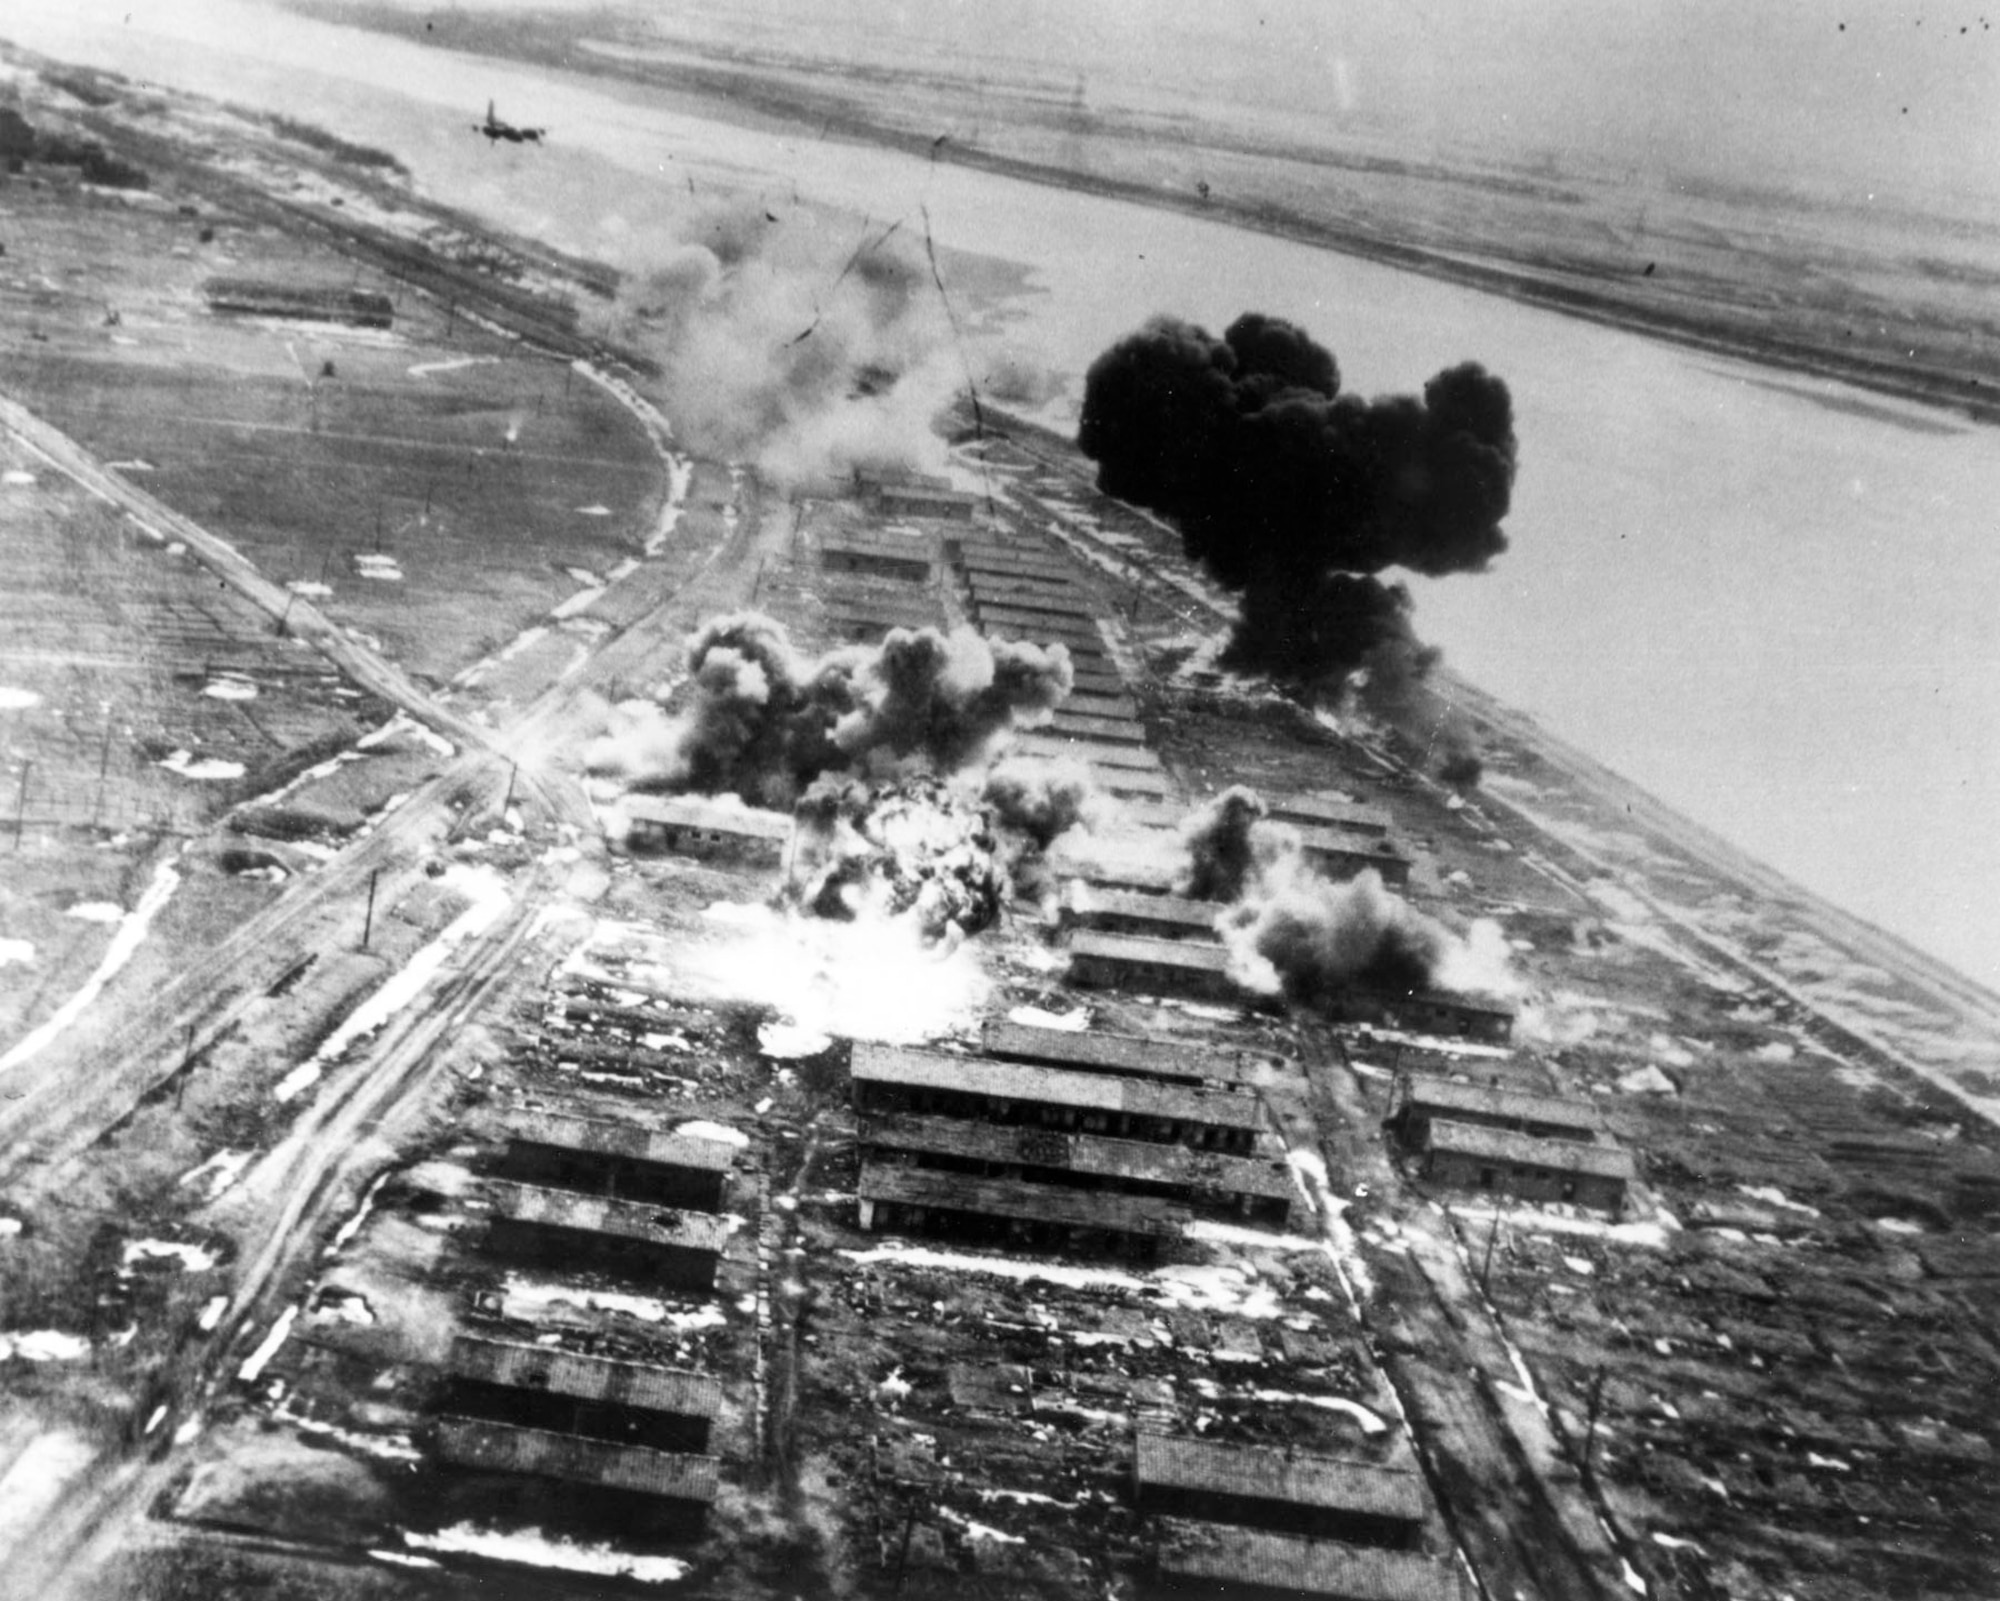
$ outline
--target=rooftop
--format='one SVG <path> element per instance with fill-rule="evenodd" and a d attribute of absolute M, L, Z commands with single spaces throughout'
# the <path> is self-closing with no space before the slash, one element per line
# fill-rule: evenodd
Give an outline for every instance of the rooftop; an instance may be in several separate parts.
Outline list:
<path fill-rule="evenodd" d="M 528 1474 L 677 1500 L 710 1504 L 718 1491 L 718 1461 L 710 1456 L 670 1453 L 494 1422 L 448 1417 L 439 1420 L 436 1431 L 437 1453 L 447 1461 L 484 1470 Z"/>
<path fill-rule="evenodd" d="M 592 1233 L 703 1252 L 721 1253 L 731 1232 L 727 1220 L 712 1215 L 646 1204 L 578 1194 L 513 1183 L 491 1182 L 488 1186 L 494 1216 L 509 1221 Z"/>
<path fill-rule="evenodd" d="M 1216 902 L 1192 900 L 1170 895 L 1136 893 L 1101 887 L 1075 877 L 1064 885 L 1064 909 L 1078 918 L 1097 916 L 1131 919 L 1213 937 L 1216 922 L 1224 909 Z"/>
<path fill-rule="evenodd" d="M 992 1056 L 1156 1077 L 1203 1078 L 1228 1083 L 1245 1081 L 1252 1072 L 1247 1054 L 1225 1047 L 1096 1032 L 1037 1028 L 995 1019 L 984 1025 L 982 1046 Z"/>
<path fill-rule="evenodd" d="M 1630 1153 L 1619 1147 L 1564 1140 L 1544 1139 L 1504 1130 L 1440 1120 L 1429 1125 L 1427 1150 L 1601 1178 L 1631 1180 L 1637 1171 Z"/>
<path fill-rule="evenodd" d="M 541 1346 L 487 1339 L 463 1333 L 454 1339 L 446 1369 L 452 1376 L 512 1388 L 531 1389 L 553 1394 L 675 1416 L 713 1418 L 721 1407 L 721 1383 L 707 1375 L 582 1355 Z"/>
<path fill-rule="evenodd" d="M 1430 1557 L 1192 1520 L 1164 1518 L 1155 1523 L 1155 1546 L 1160 1573 L 1211 1585 L 1236 1584 L 1355 1601 L 1464 1601 L 1466 1594 L 1451 1566 Z"/>
<path fill-rule="evenodd" d="M 1405 1080 L 1402 1107 L 1423 1115 L 1473 1115 L 1571 1129 L 1591 1135 L 1603 1127 L 1597 1107 L 1590 1102 L 1466 1083 L 1430 1076 L 1411 1075 Z"/>
<path fill-rule="evenodd" d="M 1052 1105 L 1173 1120 L 1205 1126 L 1259 1129 L 1264 1122 L 1254 1098 L 1228 1092 L 1054 1068 L 856 1042 L 850 1068 L 852 1080 L 980 1094 L 1035 1105 Z"/>
<path fill-rule="evenodd" d="M 735 1148 L 727 1142 L 597 1120 L 560 1112 L 540 1111 L 511 1113 L 505 1124 L 510 1141 L 620 1157 L 665 1166 L 725 1172 L 733 1165 Z"/>
<path fill-rule="evenodd" d="M 1291 825 L 1296 828 L 1303 850 L 1312 855 L 1334 855 L 1379 861 L 1385 864 L 1408 864 L 1409 856 L 1382 836 L 1328 827 Z"/>
<path fill-rule="evenodd" d="M 1055 1169 L 1127 1181 L 1217 1190 L 1236 1195 L 1289 1198 L 1295 1189 L 1289 1168 L 1281 1161 L 1197 1151 L 1180 1145 L 1072 1134 L 1032 1127 L 1007 1127 L 968 1119 L 909 1115 L 863 1116 L 858 1127 L 860 1143 L 880 1149 L 956 1157 L 974 1161 Z"/>
<path fill-rule="evenodd" d="M 939 1210 L 1152 1237 L 1172 1237 L 1189 1218 L 1185 1209 L 1170 1201 L 1019 1181 L 979 1179 L 966 1175 L 871 1163 L 863 1166 L 857 1191 L 861 1199 L 927 1207 Z"/>
<path fill-rule="evenodd" d="M 1143 772 L 1162 771 L 1162 763 L 1156 754 L 1141 744 L 1129 743 L 1097 743 L 1083 735 L 1051 733 L 1045 725 L 1020 737 L 1016 746 L 1022 753 L 1047 756 L 1053 759 L 1078 759 L 1097 765 Z"/>
<path fill-rule="evenodd" d="M 1262 1446 L 1234 1445 L 1141 1432 L 1136 1439 L 1135 1466 L 1138 1485 L 1217 1494 L 1415 1522 L 1425 1518 L 1425 1503 L 1416 1473 L 1407 1470 Z"/>
<path fill-rule="evenodd" d="M 1266 797 L 1268 815 L 1275 819 L 1311 826 L 1317 825 L 1359 833 L 1381 835 L 1390 831 L 1391 821 L 1387 811 L 1326 795 L 1305 794 L 1284 796 Z"/>
<path fill-rule="evenodd" d="M 934 536 L 919 533 L 903 534 L 870 527 L 855 527 L 828 531 L 820 535 L 819 544 L 823 556 L 834 553 L 888 558 L 927 565 L 936 561 L 937 545 Z"/>
<path fill-rule="evenodd" d="M 626 798 L 626 813 L 632 820 L 669 828 L 691 828 L 730 833 L 750 838 L 783 842 L 791 837 L 792 819 L 784 814 L 721 804 L 703 797 L 636 795 Z"/>
<path fill-rule="evenodd" d="M 1171 967 L 1207 974 L 1227 974 L 1228 954 L 1219 946 L 1105 933 L 1085 929 L 1073 936 L 1069 946 L 1072 957 L 1126 964 Z"/>

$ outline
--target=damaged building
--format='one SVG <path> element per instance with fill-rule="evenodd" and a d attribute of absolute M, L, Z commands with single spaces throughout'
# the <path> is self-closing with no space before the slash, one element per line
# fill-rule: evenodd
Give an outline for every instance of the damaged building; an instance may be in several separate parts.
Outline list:
<path fill-rule="evenodd" d="M 696 856 L 779 863 L 791 837 L 791 819 L 785 815 L 726 805 L 698 797 L 635 795 L 625 802 L 632 848 Z"/>
<path fill-rule="evenodd" d="M 1200 1597 L 1210 1601 L 1275 1601 L 1284 1597 L 1315 1597 L 1325 1601 L 1472 1601 L 1474 1593 L 1452 1565 L 1427 1555 L 1177 1518 L 1160 1518 L 1154 1522 L 1154 1568 L 1150 1593 L 1163 1597 Z"/>
<path fill-rule="evenodd" d="M 1621 1215 L 1637 1171 L 1630 1153 L 1616 1146 L 1535 1137 L 1502 1129 L 1443 1121 L 1430 1122 L 1415 1147 L 1417 1171 L 1438 1183 L 1531 1201 L 1569 1203 Z"/>
<path fill-rule="evenodd" d="M 711 1292 L 730 1226 L 725 1219 L 709 1214 L 507 1183 L 488 1185 L 491 1207 L 487 1247 L 496 1254 L 539 1263 L 572 1266 L 587 1264 L 688 1292 Z"/>
<path fill-rule="evenodd" d="M 435 1461 L 493 1483 L 501 1497 L 538 1525 L 551 1521 L 688 1539 L 698 1534 L 718 1491 L 719 1464 L 713 1456 L 662 1451 L 493 1421 L 446 1416 L 433 1425 L 430 1442 Z"/>
<path fill-rule="evenodd" d="M 675 1453 L 705 1453 L 722 1400 L 721 1383 L 707 1375 L 526 1344 L 460 1334 L 452 1343 L 437 1409 L 449 1415 Z"/>
<path fill-rule="evenodd" d="M 1220 945 L 1081 930 L 1070 941 L 1069 981 L 1082 987 L 1141 990 L 1181 997 L 1223 1002 L 1240 1001 L 1241 995 L 1230 975 L 1228 955 Z"/>
<path fill-rule="evenodd" d="M 506 1125 L 506 1148 L 498 1170 L 504 1177 L 522 1184 L 706 1212 L 720 1211 L 736 1149 L 727 1142 L 591 1119 L 557 1111 L 512 1114 Z"/>
<path fill-rule="evenodd" d="M 919 534 L 899 534 L 863 527 L 826 532 L 819 540 L 821 566 L 828 572 L 916 585 L 928 584 L 935 576 L 938 556 L 935 539 Z"/>

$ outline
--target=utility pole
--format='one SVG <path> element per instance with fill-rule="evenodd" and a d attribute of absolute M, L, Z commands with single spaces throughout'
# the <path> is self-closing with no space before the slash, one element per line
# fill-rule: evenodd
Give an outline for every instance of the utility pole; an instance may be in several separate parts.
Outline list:
<path fill-rule="evenodd" d="M 112 730 L 112 716 L 108 707 L 100 755 L 100 767 L 91 821 L 94 827 L 100 820 L 107 773 Z"/>
<path fill-rule="evenodd" d="M 180 1112 L 187 1082 L 193 1063 L 194 1055 L 195 1025 L 189 1024 L 187 1030 L 182 1063 L 176 1076 L 175 1107 L 176 1112 Z"/>
<path fill-rule="evenodd" d="M 1596 1427 L 1599 1414 L 1602 1393 L 1607 1375 L 1607 1368 L 1600 1364 L 1596 1370 L 1589 1395 L 1584 1433 L 1583 1450 L 1580 1472 L 1587 1479 L 1592 1476 L 1592 1460 Z"/>
<path fill-rule="evenodd" d="M 281 637 L 285 635 L 290 610 L 297 597 L 296 591 L 288 591 L 286 601 L 276 625 L 274 632 Z"/>
<path fill-rule="evenodd" d="M 372 933 L 372 919 L 375 902 L 379 869 L 371 871 L 370 875 L 364 923 L 364 933 L 362 943 L 362 950 L 368 949 Z"/>
<path fill-rule="evenodd" d="M 21 845 L 25 814 L 25 803 L 28 792 L 32 762 L 24 759 L 17 801 L 17 813 L 14 828 L 13 850 L 18 853 Z"/>
<path fill-rule="evenodd" d="M 511 800 L 518 771 L 518 760 L 510 763 L 510 775 L 501 810 L 501 821 L 504 827 L 507 813 L 511 805 Z"/>
<path fill-rule="evenodd" d="M 1487 1294 L 1492 1259 L 1500 1228 L 1500 1216 L 1496 1202 L 1490 1223 L 1489 1234 L 1481 1270 L 1480 1283 L 1483 1297 Z"/>

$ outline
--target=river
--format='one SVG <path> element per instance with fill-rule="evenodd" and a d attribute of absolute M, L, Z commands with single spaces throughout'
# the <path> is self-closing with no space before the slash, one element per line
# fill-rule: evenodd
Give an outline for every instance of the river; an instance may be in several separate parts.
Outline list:
<path fill-rule="evenodd" d="M 691 188 L 746 187 L 889 219 L 928 212 L 940 244 L 1029 269 L 982 320 L 1075 382 L 1095 352 L 1155 309 L 1221 325 L 1249 307 L 1297 319 L 1335 349 L 1351 389 L 1410 389 L 1447 362 L 1476 357 L 1511 383 L 1523 450 L 1508 552 L 1487 575 L 1417 583 L 1419 628 L 1461 673 L 1813 891 L 1930 951 L 1989 986 L 2000 986 L 2000 633 L 2000 433 L 1938 411 L 1655 342 L 1354 259 L 1185 217 L 700 114 L 699 108 L 625 85 L 450 54 L 224 0 L 16 0 L 0 31 L 30 48 L 335 127 L 348 138 L 396 150 L 425 191 L 509 227 L 630 265 L 673 234 Z M 552 127 L 547 147 L 489 147 L 467 127 L 492 97 L 503 113 Z"/>

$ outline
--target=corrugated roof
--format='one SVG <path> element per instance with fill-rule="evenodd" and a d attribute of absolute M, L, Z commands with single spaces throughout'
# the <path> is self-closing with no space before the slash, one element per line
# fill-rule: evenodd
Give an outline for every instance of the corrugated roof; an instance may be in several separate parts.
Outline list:
<path fill-rule="evenodd" d="M 1253 1070 L 1247 1054 L 1228 1047 L 1096 1032 L 1037 1028 L 1002 1020 L 990 1020 L 984 1025 L 981 1044 L 989 1055 L 1049 1064 L 1157 1077 L 1210 1079 L 1222 1083 L 1246 1082 Z"/>
<path fill-rule="evenodd" d="M 1214 975 L 1228 973 L 1228 956 L 1222 947 L 1082 930 L 1070 942 L 1071 957 L 1122 964 L 1160 966 Z"/>
<path fill-rule="evenodd" d="M 493 1471 L 519 1473 L 703 1504 L 712 1502 L 717 1492 L 719 1462 L 711 1456 L 662 1452 L 638 1446 L 622 1446 L 583 1437 L 487 1421 L 448 1417 L 438 1421 L 435 1437 L 439 1456 L 459 1465 Z"/>
<path fill-rule="evenodd" d="M 461 1333 L 453 1342 L 446 1370 L 455 1377 L 511 1388 L 526 1389 L 640 1410 L 684 1417 L 713 1418 L 721 1408 L 722 1388 L 717 1380 L 707 1375 L 571 1353 L 543 1346 L 494 1340 Z"/>
<path fill-rule="evenodd" d="M 928 564 L 934 562 L 938 554 L 938 543 L 935 535 L 927 533 L 900 534 L 874 528 L 863 527 L 828 531 L 819 537 L 822 554 L 837 553 L 870 556 L 885 556 L 900 561 Z"/>
<path fill-rule="evenodd" d="M 1266 797 L 1268 815 L 1279 820 L 1378 835 L 1387 833 L 1391 826 L 1390 814 L 1378 808 L 1315 794 Z"/>
<path fill-rule="evenodd" d="M 1103 717 L 1068 710 L 1065 706 L 1058 708 L 1048 723 L 1040 726 L 1046 734 L 1067 739 L 1095 740 L 1115 744 L 1142 745 L 1147 737 L 1144 726 L 1135 719 Z"/>
<path fill-rule="evenodd" d="M 1416 1523 L 1427 1513 L 1417 1474 L 1408 1470 L 1269 1447 L 1227 1444 L 1141 1432 L 1136 1439 L 1135 1470 L 1142 1494 L 1149 1487 L 1226 1495 Z"/>
<path fill-rule="evenodd" d="M 1040 725 L 1016 738 L 1014 749 L 1020 754 L 1045 757 L 1054 760 L 1083 760 L 1091 765 L 1119 769 L 1125 772 L 1159 773 L 1164 770 L 1160 758 L 1143 744 L 1099 742 L 1086 737 L 1055 732 L 1048 725 Z"/>
<path fill-rule="evenodd" d="M 1573 1130 L 1586 1135 L 1597 1133 L 1604 1124 L 1594 1104 L 1564 1097 L 1541 1095 L 1423 1075 L 1411 1075 L 1405 1080 L 1403 1108 L 1420 1115 L 1483 1117 L 1499 1121 L 1515 1121 Z"/>
<path fill-rule="evenodd" d="M 1185 1519 L 1161 1518 L 1154 1524 L 1158 1569 L 1163 1575 L 1215 1584 L 1241 1584 L 1325 1597 L 1333 1601 L 1465 1601 L 1457 1574 L 1449 1565 L 1427 1556 Z"/>
<path fill-rule="evenodd" d="M 1194 1150 L 1180 1145 L 1070 1134 L 1031 1126 L 1001 1126 L 968 1119 L 903 1115 L 862 1117 L 859 1124 L 859 1142 L 866 1147 L 1055 1169 L 1114 1179 L 1216 1190 L 1235 1195 L 1288 1198 L 1294 1193 L 1290 1170 L 1283 1162 Z"/>
<path fill-rule="evenodd" d="M 1185 899 L 1178 896 L 1130 892 L 1094 885 L 1081 878 L 1072 878 L 1064 885 L 1064 906 L 1079 919 L 1098 917 L 1129 919 L 1211 936 L 1225 908 L 1216 902 Z"/>
<path fill-rule="evenodd" d="M 597 1120 L 555 1111 L 522 1111 L 508 1115 L 505 1126 L 510 1141 L 620 1157 L 665 1166 L 725 1173 L 733 1164 L 736 1148 L 727 1142 Z"/>
<path fill-rule="evenodd" d="M 872 1162 L 862 1167 L 857 1193 L 864 1200 L 892 1202 L 984 1217 L 1015 1219 L 1157 1238 L 1175 1235 L 1191 1216 L 1184 1207 L 1164 1200 L 1017 1181 L 988 1180 L 955 1173 L 942 1173 Z"/>
<path fill-rule="evenodd" d="M 635 820 L 667 827 L 684 827 L 731 833 L 754 839 L 784 841 L 790 837 L 792 822 L 788 815 L 736 806 L 725 806 L 701 797 L 637 795 L 625 799 L 626 814 Z"/>
<path fill-rule="evenodd" d="M 1035 1105 L 1048 1105 L 1160 1118 L 1205 1126 L 1257 1129 L 1264 1123 L 1254 1098 L 1228 1092 L 980 1058 L 970 1058 L 856 1041 L 849 1070 L 854 1081 L 962 1091 Z"/>
<path fill-rule="evenodd" d="M 1399 999 L 1445 1010 L 1503 1017 L 1511 1021 L 1515 1014 L 1514 1008 L 1505 1002 L 1484 997 L 1437 990 L 1428 989 L 1411 992 Z"/>
<path fill-rule="evenodd" d="M 730 1230 L 726 1220 L 709 1214 L 495 1181 L 487 1184 L 495 1216 L 511 1221 L 593 1233 L 704 1252 L 720 1253 L 726 1245 Z"/>
<path fill-rule="evenodd" d="M 995 636 L 1027 638 L 1035 642 L 1062 642 L 1078 653 L 1102 655 L 1104 651 L 1103 637 L 1095 626 L 1087 622 L 1063 619 L 1001 606 L 985 606 L 980 609 L 979 624 L 981 630 Z"/>
<path fill-rule="evenodd" d="M 1339 856 L 1389 865 L 1409 865 L 1410 857 L 1381 836 L 1318 826 L 1292 825 L 1299 835 L 1302 848 L 1307 854 L 1324 857 Z"/>
<path fill-rule="evenodd" d="M 1428 1125 L 1427 1150 L 1593 1177 L 1631 1180 L 1636 1172 L 1631 1154 L 1619 1147 L 1533 1137 L 1512 1131 L 1439 1119 Z"/>
<path fill-rule="evenodd" d="M 1136 722 L 1140 716 L 1136 704 L 1124 693 L 1096 694 L 1075 689 L 1061 705 L 1060 710 L 1075 715 L 1094 718 L 1112 719 L 1124 722 Z"/>

